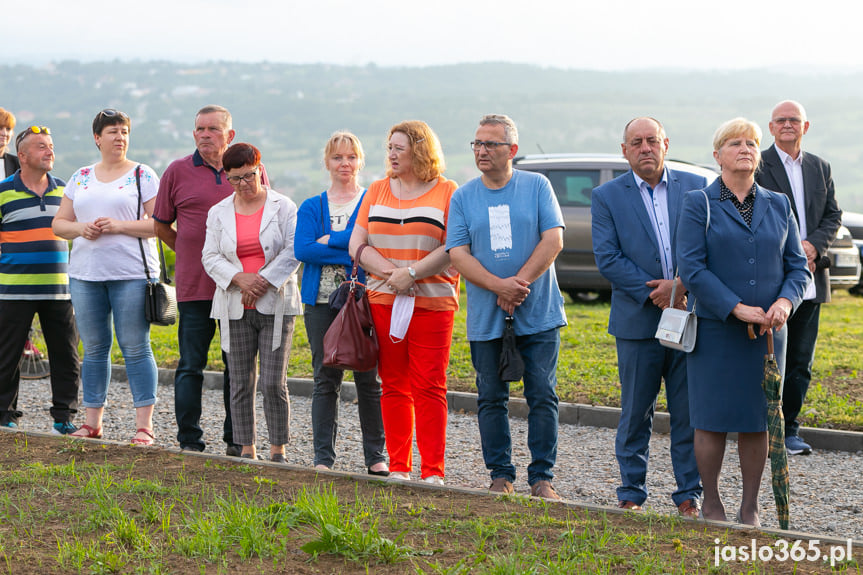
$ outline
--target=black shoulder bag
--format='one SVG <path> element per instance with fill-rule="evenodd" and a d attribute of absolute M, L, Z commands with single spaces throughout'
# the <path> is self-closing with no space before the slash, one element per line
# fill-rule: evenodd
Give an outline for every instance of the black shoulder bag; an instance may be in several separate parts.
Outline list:
<path fill-rule="evenodd" d="M 151 278 L 143 243 L 143 239 L 139 237 L 139 245 L 147 280 L 145 300 L 145 316 L 148 322 L 155 325 L 168 326 L 177 322 L 177 304 L 175 287 L 171 285 L 171 279 L 168 275 L 161 240 L 157 240 L 161 271 L 160 278 Z M 135 170 L 135 174 L 138 197 L 138 209 L 137 216 L 140 220 L 142 204 L 142 199 L 140 181 L 140 174 L 141 166 L 137 165 Z"/>

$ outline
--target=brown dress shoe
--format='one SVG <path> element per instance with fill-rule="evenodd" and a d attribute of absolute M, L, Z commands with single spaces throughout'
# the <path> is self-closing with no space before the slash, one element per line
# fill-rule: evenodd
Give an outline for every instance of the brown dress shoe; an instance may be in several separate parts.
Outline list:
<path fill-rule="evenodd" d="M 531 495 L 537 497 L 541 497 L 541 498 L 558 500 L 562 498 L 557 493 L 551 482 L 546 480 L 540 480 L 531 486 Z"/>
<path fill-rule="evenodd" d="M 631 501 L 622 500 L 618 502 L 617 507 L 623 509 L 634 511 L 638 511 L 642 510 L 642 506 L 639 505 Z"/>
<path fill-rule="evenodd" d="M 501 477 L 493 479 L 488 491 L 495 493 L 511 494 L 515 491 L 513 485 L 508 479 Z"/>
<path fill-rule="evenodd" d="M 685 501 L 678 506 L 678 511 L 679 515 L 696 519 L 699 517 L 699 511 L 698 502 L 694 499 L 690 499 Z"/>

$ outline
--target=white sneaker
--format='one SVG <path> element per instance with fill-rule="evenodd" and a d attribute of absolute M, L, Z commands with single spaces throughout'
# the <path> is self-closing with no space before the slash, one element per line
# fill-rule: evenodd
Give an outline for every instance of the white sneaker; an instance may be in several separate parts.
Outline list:
<path fill-rule="evenodd" d="M 444 485 L 444 477 L 435 475 L 433 476 L 429 476 L 422 479 L 423 482 L 431 484 L 440 485 Z"/>
<path fill-rule="evenodd" d="M 409 473 L 403 472 L 395 472 L 391 471 L 388 477 L 390 479 L 406 480 L 410 480 L 411 478 Z"/>

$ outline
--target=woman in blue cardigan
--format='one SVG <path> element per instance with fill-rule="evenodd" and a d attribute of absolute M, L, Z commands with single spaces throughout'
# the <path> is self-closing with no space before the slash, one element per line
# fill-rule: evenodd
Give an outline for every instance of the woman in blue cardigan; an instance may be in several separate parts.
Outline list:
<path fill-rule="evenodd" d="M 763 357 L 766 353 L 766 338 L 748 339 L 747 324 L 753 324 L 759 336 L 772 329 L 775 333 L 775 350 L 780 370 L 784 372 L 786 321 L 801 300 L 811 277 L 789 200 L 785 195 L 763 189 L 753 179 L 760 160 L 760 127 L 749 121 L 739 117 L 720 126 L 714 137 L 714 156 L 721 169 L 721 176 L 707 188 L 686 193 L 677 234 L 677 258 L 681 280 L 688 289 L 698 317 L 697 344 L 687 360 L 691 426 L 695 429 L 694 450 L 704 489 L 702 513 L 706 519 L 727 520 L 718 485 L 728 432 L 737 432 L 743 491 L 737 521 L 758 526 L 758 494 L 768 451 L 766 399 L 761 386 Z"/>
<path fill-rule="evenodd" d="M 304 265 L 302 278 L 301 297 L 304 304 L 304 319 L 312 356 L 314 375 L 312 417 L 315 468 L 331 469 L 335 461 L 335 444 L 338 428 L 339 396 L 344 370 L 323 366 L 323 337 L 338 312 L 330 308 L 328 301 L 330 294 L 350 275 L 351 261 L 348 244 L 364 192 L 358 182 L 358 175 L 364 164 L 364 153 L 359 139 L 350 132 L 336 132 L 329 138 L 324 153 L 324 163 L 331 176 L 331 185 L 328 191 L 304 201 L 299 209 L 295 241 L 295 255 Z M 381 386 L 376 369 L 365 372 L 354 372 L 365 460 L 368 473 L 386 477 L 389 473 L 384 454 L 385 440 L 380 406 Z"/>

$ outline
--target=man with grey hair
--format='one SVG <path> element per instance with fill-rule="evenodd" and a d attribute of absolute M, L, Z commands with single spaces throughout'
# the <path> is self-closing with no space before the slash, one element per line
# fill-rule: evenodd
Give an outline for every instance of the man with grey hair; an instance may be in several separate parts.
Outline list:
<path fill-rule="evenodd" d="M 544 175 L 513 169 L 513 160 L 518 150 L 518 132 L 511 119 L 502 115 L 488 115 L 482 118 L 471 145 L 481 176 L 468 182 L 455 192 L 450 203 L 446 245 L 452 264 L 467 280 L 468 313 L 467 329 L 478 392 L 478 419 L 484 460 L 492 480 L 490 492 L 513 493 L 516 471 L 511 461 L 511 437 L 508 417 L 509 379 L 499 371 L 503 333 L 507 322 L 514 327 L 517 348 L 524 362 L 524 395 L 528 405 L 528 444 L 532 460 L 527 469 L 531 496 L 559 499 L 552 482 L 557 450 L 558 406 L 556 371 L 560 342 L 559 329 L 567 324 L 553 263 L 563 244 L 563 216 L 550 183 Z"/>
<path fill-rule="evenodd" d="M 194 133 L 196 152 L 171 163 L 162 176 L 153 215 L 157 236 L 176 252 L 175 274 L 179 315 L 178 340 L 180 357 L 174 380 L 175 409 L 178 428 L 177 439 L 183 450 L 203 451 L 205 447 L 200 421 L 202 406 L 203 373 L 210 344 L 215 334 L 216 321 L 209 317 L 216 285 L 203 269 L 201 258 L 205 238 L 207 214 L 210 208 L 233 192 L 222 166 L 222 156 L 235 136 L 230 112 L 225 107 L 210 105 L 200 109 L 196 115 Z M 223 438 L 227 445 L 227 454 L 237 456 L 241 453 L 239 446 L 234 444 L 230 407 L 230 382 L 226 358 L 223 352 L 224 365 L 223 384 L 225 414 Z M 269 183 L 262 164 L 262 178 L 265 185 Z"/>
<path fill-rule="evenodd" d="M 599 272 L 612 283 L 612 300 L 607 331 L 616 338 L 621 395 L 621 413 L 614 445 L 622 483 L 617 489 L 618 507 L 639 511 L 648 496 L 646 481 L 653 417 L 658 393 L 664 380 L 670 418 L 671 460 L 677 488 L 671 495 L 680 515 L 698 517 L 702 488 L 694 452 L 694 431 L 690 424 L 685 354 L 662 346 L 653 338 L 663 309 L 670 307 L 685 308 L 685 289 L 676 278 L 675 242 L 677 223 L 684 192 L 705 187 L 707 183 L 703 176 L 668 169 L 664 163 L 669 141 L 660 122 L 653 118 L 639 116 L 626 125 L 621 149 L 632 170 L 592 190 L 591 204 L 593 249 Z M 672 287 L 676 281 L 677 289 L 672 302 Z"/>
<path fill-rule="evenodd" d="M 774 144 L 762 152 L 762 163 L 756 175 L 757 183 L 767 189 L 783 193 L 788 196 L 799 227 L 803 246 L 814 281 L 807 289 L 803 301 L 787 322 L 787 349 L 784 373 L 783 400 L 783 412 L 785 420 L 786 448 L 789 455 L 811 454 L 811 446 L 800 438 L 798 417 L 809 386 L 820 317 L 820 305 L 830 301 L 829 261 L 826 255 L 827 249 L 834 240 L 841 222 L 842 213 L 837 204 L 830 163 L 813 154 L 803 152 L 801 143 L 810 126 L 803 105 L 787 99 L 773 108 L 769 129 L 774 138 Z"/>

